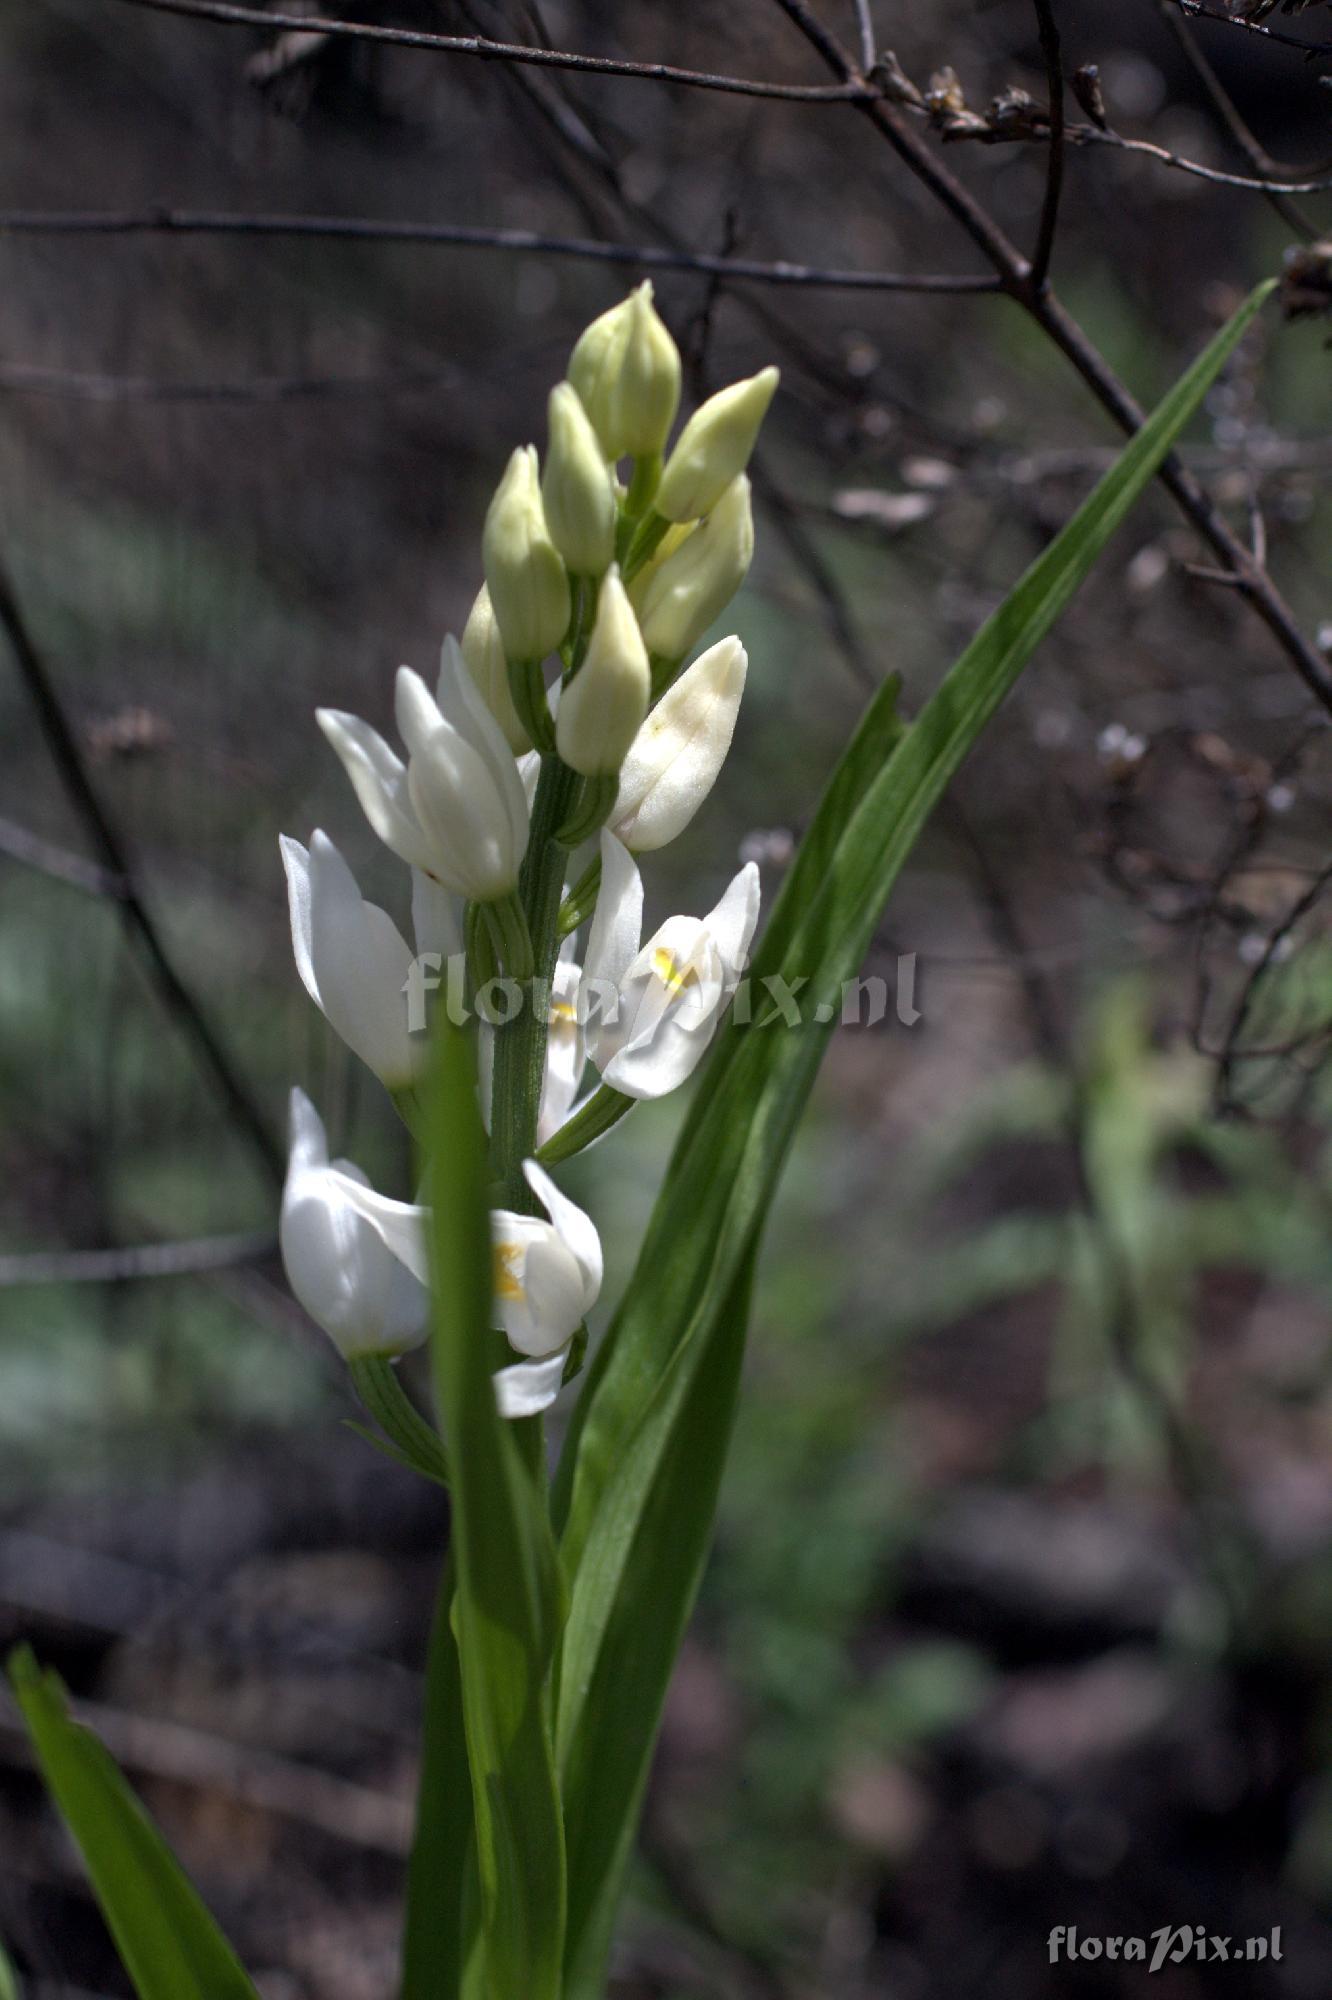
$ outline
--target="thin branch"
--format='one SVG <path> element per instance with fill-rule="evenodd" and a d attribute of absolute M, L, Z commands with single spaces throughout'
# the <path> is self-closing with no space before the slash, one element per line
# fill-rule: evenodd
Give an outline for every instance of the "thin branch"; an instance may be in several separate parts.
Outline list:
<path fill-rule="evenodd" d="M 124 900 L 127 888 L 123 878 L 78 854 L 65 849 L 11 820 L 0 817 L 0 853 L 48 877 L 93 895 L 116 901 Z"/>
<path fill-rule="evenodd" d="M 70 1283 L 103 1283 L 142 1279 L 186 1276 L 252 1262 L 272 1254 L 278 1245 L 270 1232 L 253 1232 L 160 1243 L 91 1250 L 67 1250 L 0 1255 L 0 1289 Z"/>
<path fill-rule="evenodd" d="M 169 403 L 282 403 L 292 401 L 390 396 L 423 393 L 455 385 L 457 378 L 453 372 L 405 373 L 400 375 L 325 377 L 312 376 L 256 377 L 234 381 L 195 381 L 65 370 L 37 364 L 0 362 L 0 394 L 34 395 L 104 404 L 132 402 Z"/>
<path fill-rule="evenodd" d="M 304 35 L 351 38 L 405 48 L 598 75 L 669 84 L 722 93 L 803 103 L 844 103 L 878 95 L 876 88 L 862 79 L 852 87 L 789 84 L 693 70 L 666 64 L 619 60 L 523 44 L 502 43 L 480 35 L 466 37 L 232 4 L 230 0 L 121 0 L 136 8 L 226 25 L 268 30 L 285 29 Z"/>
<path fill-rule="evenodd" d="M 1175 0 L 1181 12 L 1191 18 L 1204 20 L 1253 34 L 1280 45 L 1298 50 L 1306 55 L 1325 59 L 1332 58 L 1332 45 L 1315 43 L 1272 28 L 1242 15 L 1225 13 L 1199 4 L 1199 0 Z"/>
<path fill-rule="evenodd" d="M 408 243 L 542 253 L 613 264 L 704 273 L 736 280 L 790 286 L 871 291 L 943 293 L 991 293 L 1000 288 L 994 279 L 983 275 L 903 274 L 816 267 L 784 260 L 773 262 L 723 257 L 650 245 L 628 245 L 587 239 L 554 237 L 527 230 L 489 229 L 447 223 L 419 223 L 349 217 L 249 214 L 154 208 L 130 211 L 0 211 L 0 235 L 228 235 Z"/>
<path fill-rule="evenodd" d="M 1219 1057 L 1216 1097 L 1217 1105 L 1224 1108 L 1234 1103 L 1232 1084 L 1237 1062 L 1271 1052 L 1263 1049 L 1240 1047 L 1241 1040 L 1251 1014 L 1259 987 L 1285 943 L 1322 897 L 1332 879 L 1332 862 L 1321 870 L 1268 936 L 1261 954 L 1252 967 L 1239 996 Z"/>
<path fill-rule="evenodd" d="M 1234 143 L 1249 161 L 1258 176 L 1265 182 L 1282 179 L 1284 169 L 1265 150 L 1242 116 L 1205 53 L 1198 45 L 1189 22 L 1172 0 L 1157 0 L 1158 10 Z M 1318 233 L 1308 219 L 1282 194 L 1269 187 L 1265 195 L 1273 210 L 1298 234 L 1311 238 Z"/>
<path fill-rule="evenodd" d="M 867 75 L 873 69 L 877 56 L 876 40 L 871 8 L 871 0 L 852 0 L 859 38 L 861 67 Z"/>
<path fill-rule="evenodd" d="M 70 800 L 110 876 L 122 886 L 119 901 L 128 930 L 142 952 L 148 972 L 170 1014 L 215 1086 L 220 1101 L 245 1137 L 267 1178 L 280 1186 L 285 1174 L 285 1158 L 214 1032 L 178 974 L 140 890 L 127 851 L 99 799 L 72 726 L 65 713 L 52 676 L 28 626 L 10 577 L 0 566 L 0 627 L 6 633 L 22 680 L 37 713 L 42 733 Z"/>
<path fill-rule="evenodd" d="M 1047 286 L 1057 227 L 1065 164 L 1065 123 L 1064 84 L 1060 38 L 1051 0 L 1034 0 L 1041 46 L 1046 66 L 1049 106 L 1049 149 L 1045 188 L 1037 240 L 1031 262 L 1031 277 L 1034 286 L 1043 291 Z"/>
<path fill-rule="evenodd" d="M 1025 309 L 1067 359 L 1123 431 L 1132 436 L 1145 421 L 1145 413 L 1080 326 L 1049 289 L 1034 288 L 1029 263 L 969 190 L 949 171 L 928 142 L 894 106 L 879 100 L 858 106 L 889 145 L 990 261 L 1006 294 Z M 1319 703 L 1332 713 L 1332 668 L 1304 634 L 1273 582 L 1231 530 L 1222 513 L 1173 452 L 1164 459 L 1158 477 L 1221 561 L 1243 579 L 1244 593 Z M 851 58 L 802 0 L 775 1 L 840 77 L 856 74 Z"/>

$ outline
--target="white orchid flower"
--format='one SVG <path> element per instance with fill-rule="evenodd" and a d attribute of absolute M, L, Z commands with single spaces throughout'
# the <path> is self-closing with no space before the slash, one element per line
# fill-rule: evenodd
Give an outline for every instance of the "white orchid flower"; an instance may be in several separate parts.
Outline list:
<path fill-rule="evenodd" d="M 419 1075 L 427 1052 L 424 1037 L 410 1035 L 404 991 L 413 954 L 388 913 L 363 899 L 351 870 L 331 838 L 316 829 L 308 849 L 291 837 L 281 836 L 279 844 L 286 873 L 294 955 L 302 984 L 340 1037 L 392 1091 L 406 1087 Z"/>
<path fill-rule="evenodd" d="M 365 1217 L 350 1192 L 370 1194 L 364 1175 L 348 1160 L 329 1161 L 326 1131 L 312 1102 L 300 1089 L 293 1089 L 290 1100 L 290 1156 L 281 1209 L 279 1237 L 284 1267 L 295 1297 L 348 1361 L 367 1355 L 398 1355 L 420 1345 L 427 1336 L 430 1298 L 424 1284 L 391 1253 L 378 1229 Z"/>
<path fill-rule="evenodd" d="M 619 792 L 609 823 L 611 832 L 633 853 L 655 851 L 676 838 L 690 822 L 712 788 L 730 747 L 747 673 L 747 652 L 734 634 L 708 649 L 680 676 L 648 716 L 621 766 Z"/>
<path fill-rule="evenodd" d="M 604 1271 L 600 1241 L 591 1219 L 558 1189 L 548 1174 L 533 1160 L 527 1160 L 522 1171 L 550 1220 L 501 1209 L 491 1211 L 494 1284 L 494 1321 L 526 1361 L 497 1372 L 494 1378 L 501 1413 L 507 1416 L 534 1414 L 556 1398 L 573 1334 L 597 1300 Z M 351 1181 L 343 1190 L 348 1201 L 379 1234 L 386 1248 L 422 1283 L 429 1283 L 428 1208 L 389 1199 Z"/>
<path fill-rule="evenodd" d="M 601 836 L 601 883 L 583 971 L 583 1001 L 588 1053 L 605 1083 L 629 1098 L 652 1099 L 666 1094 L 684 1082 L 698 1064 L 739 981 L 759 915 L 759 872 L 752 862 L 739 871 L 713 910 L 704 919 L 672 916 L 640 947 L 643 887 L 637 865 L 621 841 L 605 829 Z"/>
<path fill-rule="evenodd" d="M 355 715 L 323 708 L 316 713 L 320 726 L 341 759 L 374 832 L 401 858 L 430 874 L 455 893 L 482 902 L 498 900 L 514 891 L 529 832 L 529 807 L 514 756 L 467 669 L 453 637 L 445 640 L 437 693 L 433 699 L 420 676 L 408 667 L 399 668 L 394 711 L 409 757 L 406 765 L 375 730 Z"/>

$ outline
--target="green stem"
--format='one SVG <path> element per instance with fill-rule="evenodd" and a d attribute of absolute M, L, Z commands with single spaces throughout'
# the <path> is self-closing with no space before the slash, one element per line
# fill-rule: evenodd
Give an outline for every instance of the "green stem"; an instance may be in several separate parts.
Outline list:
<path fill-rule="evenodd" d="M 567 819 L 578 777 L 553 756 L 543 761 L 533 810 L 530 837 L 519 890 L 532 944 L 534 978 L 524 983 L 523 1004 L 511 1021 L 496 1030 L 492 1096 L 491 1151 L 493 1177 L 506 1189 L 506 1206 L 525 1214 L 539 1211 L 522 1175 L 522 1162 L 535 1153 L 537 1119 L 544 1074 L 548 1023 L 538 999 L 550 986 L 558 950 L 557 924 L 567 855 L 554 836 Z"/>
<path fill-rule="evenodd" d="M 354 1357 L 348 1363 L 354 1386 L 365 1408 L 402 1455 L 423 1476 L 443 1485 L 448 1483 L 448 1467 L 444 1447 L 437 1433 L 423 1418 L 402 1387 L 389 1358 L 379 1353 Z"/>
<path fill-rule="evenodd" d="M 651 513 L 640 523 L 630 543 L 622 564 L 622 580 L 627 585 L 651 557 L 671 526 L 670 522 L 656 513 Z"/>
<path fill-rule="evenodd" d="M 547 1167 L 561 1163 L 577 1154 L 610 1129 L 631 1109 L 636 1100 L 603 1083 L 576 1114 L 567 1121 L 536 1153 L 537 1162 Z"/>
<path fill-rule="evenodd" d="M 581 778 L 567 821 L 557 831 L 556 838 L 564 848 L 572 850 L 600 829 L 614 808 L 619 789 L 619 776 L 618 772 Z"/>
<path fill-rule="evenodd" d="M 633 473 L 624 506 L 625 517 L 636 523 L 647 511 L 660 483 L 662 468 L 662 458 L 659 452 L 634 458 Z"/>
<path fill-rule="evenodd" d="M 521 983 L 531 979 L 534 972 L 533 949 L 525 913 L 517 891 L 481 905 L 482 914 L 489 929 L 492 944 L 509 977 Z"/>
<path fill-rule="evenodd" d="M 578 929 L 594 911 L 600 886 L 602 863 L 599 855 L 591 861 L 583 874 L 561 903 L 557 923 L 558 936 L 562 940 Z"/>

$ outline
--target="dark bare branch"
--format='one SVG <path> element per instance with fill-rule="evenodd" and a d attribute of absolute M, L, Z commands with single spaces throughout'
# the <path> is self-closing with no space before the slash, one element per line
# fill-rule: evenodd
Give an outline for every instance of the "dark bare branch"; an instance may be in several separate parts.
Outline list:
<path fill-rule="evenodd" d="M 649 245 L 631 245 L 549 236 L 527 230 L 487 229 L 448 223 L 417 223 L 364 218 L 231 213 L 157 208 L 131 211 L 0 211 L 0 235 L 226 235 L 279 238 L 299 237 L 529 252 L 644 268 L 694 272 L 741 281 L 788 286 L 869 291 L 943 293 L 987 293 L 1000 289 L 994 279 L 983 275 L 894 273 L 823 268 L 788 261 L 766 262 Z"/>

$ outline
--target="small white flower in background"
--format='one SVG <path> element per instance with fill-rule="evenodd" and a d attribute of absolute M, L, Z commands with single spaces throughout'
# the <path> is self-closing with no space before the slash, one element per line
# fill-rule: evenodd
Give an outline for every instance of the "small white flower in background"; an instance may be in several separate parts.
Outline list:
<path fill-rule="evenodd" d="M 739 871 L 714 909 L 705 918 L 671 917 L 641 947 L 642 883 L 634 858 L 616 837 L 604 829 L 601 836 L 601 884 L 584 966 L 582 992 L 588 1055 L 607 1085 L 634 1099 L 662 1097 L 683 1083 L 697 1066 L 739 981 L 758 918 L 760 890 L 758 869 L 750 862 Z"/>
<path fill-rule="evenodd" d="M 517 762 L 465 665 L 455 640 L 445 642 L 436 700 L 413 669 L 401 668 L 397 676 L 395 708 L 399 731 L 410 754 L 406 766 L 377 732 L 356 716 L 323 708 L 316 713 L 321 727 L 343 763 L 374 831 L 401 858 L 432 875 L 455 893 L 479 901 L 497 900 L 515 888 L 529 832 L 529 808 Z"/>
<path fill-rule="evenodd" d="M 279 1235 L 284 1266 L 293 1294 L 347 1360 L 368 1355 L 398 1355 L 423 1343 L 429 1323 L 429 1296 L 424 1283 L 390 1252 L 377 1228 L 361 1212 L 348 1191 L 369 1192 L 363 1173 L 348 1160 L 329 1161 L 326 1131 L 312 1103 L 300 1089 L 292 1089 L 290 1101 L 290 1158 L 282 1202 Z"/>
<path fill-rule="evenodd" d="M 550 535 L 543 510 L 536 448 L 530 445 L 515 449 L 488 510 L 483 533 L 483 559 L 485 578 L 507 657 L 512 662 L 539 662 L 558 647 L 569 623 L 571 603 L 566 567 Z"/>
<path fill-rule="evenodd" d="M 305 988 L 340 1037 L 392 1091 L 408 1086 L 419 1073 L 427 1050 L 424 1037 L 410 1035 L 403 993 L 413 955 L 388 913 L 363 899 L 351 870 L 332 840 L 316 829 L 309 848 L 285 835 L 279 841 L 287 879 L 294 957 Z"/>
<path fill-rule="evenodd" d="M 638 624 L 617 568 L 612 566 L 601 585 L 595 620 L 583 665 L 563 689 L 555 724 L 556 745 L 563 762 L 584 777 L 615 776 L 647 716 L 651 690 L 651 668 Z"/>
<path fill-rule="evenodd" d="M 669 537 L 663 542 L 662 553 L 635 577 L 631 594 L 649 653 L 662 659 L 682 660 L 725 608 L 742 585 L 752 560 L 754 541 L 750 480 L 742 473 L 729 483 L 706 519 L 676 540 Z"/>
<path fill-rule="evenodd" d="M 650 713 L 621 766 L 619 790 L 609 829 L 632 853 L 655 851 L 676 838 L 687 826 L 711 790 L 730 747 L 747 673 L 747 653 L 738 638 L 732 635 L 716 643 L 691 664 Z"/>
<path fill-rule="evenodd" d="M 598 1234 L 588 1215 L 562 1193 L 536 1161 L 527 1160 L 522 1170 L 550 1220 L 498 1208 L 491 1213 L 494 1284 L 494 1322 L 529 1364 L 499 1371 L 494 1378 L 502 1415 L 528 1415 L 555 1400 L 572 1336 L 598 1299 L 604 1266 Z M 346 1201 L 376 1230 L 386 1250 L 423 1284 L 429 1281 L 428 1208 L 383 1197 L 352 1179 L 341 1188 Z"/>
<path fill-rule="evenodd" d="M 653 503 L 659 515 L 676 523 L 696 520 L 711 512 L 732 480 L 745 469 L 779 380 L 779 370 L 771 365 L 750 378 L 731 384 L 707 400 L 688 420 L 668 459 Z"/>
<path fill-rule="evenodd" d="M 460 648 L 466 667 L 515 756 L 521 756 L 532 750 L 531 740 L 515 710 L 509 684 L 507 659 L 487 587 L 483 584 L 474 602 L 463 632 Z"/>

